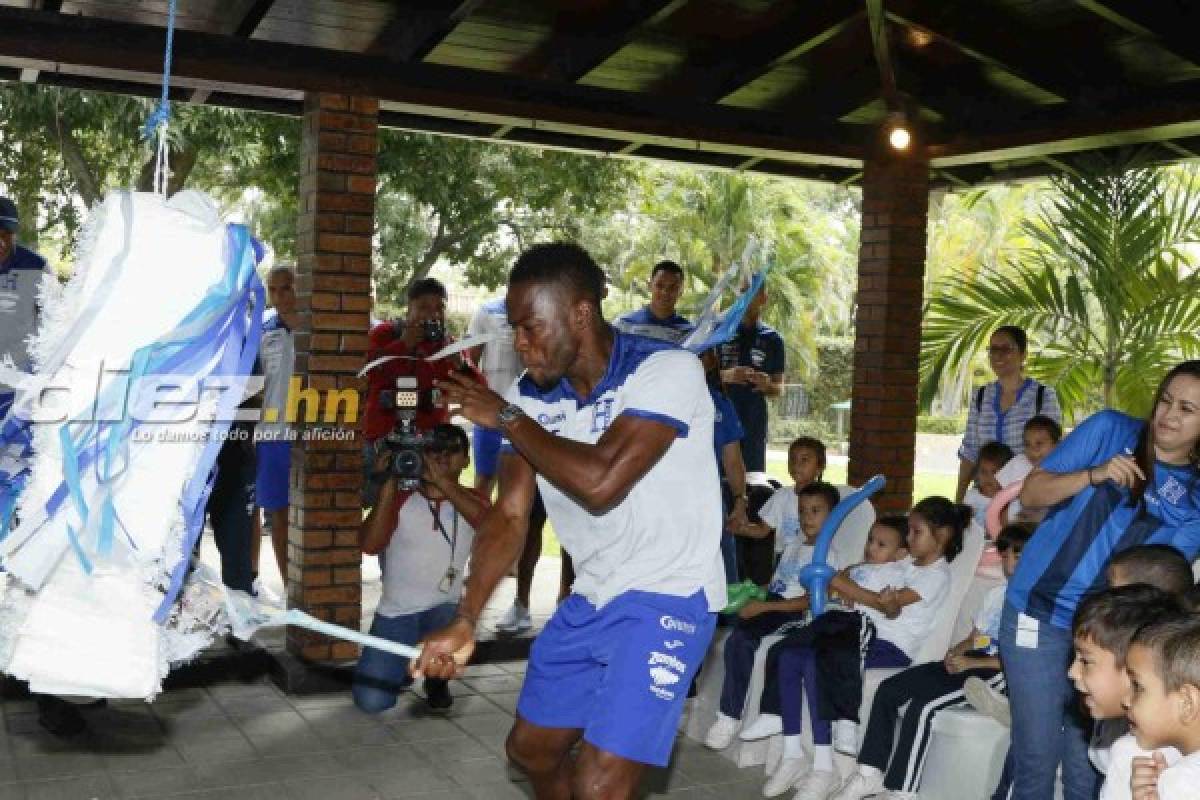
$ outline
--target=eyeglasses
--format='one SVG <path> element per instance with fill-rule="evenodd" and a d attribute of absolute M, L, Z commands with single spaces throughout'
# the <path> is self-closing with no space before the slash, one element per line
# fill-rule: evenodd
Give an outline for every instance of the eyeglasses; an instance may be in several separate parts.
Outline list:
<path fill-rule="evenodd" d="M 990 346 L 986 349 L 988 354 L 994 356 L 1003 356 L 1015 352 L 1017 348 L 1010 345 L 1003 345 L 1001 346 Z"/>

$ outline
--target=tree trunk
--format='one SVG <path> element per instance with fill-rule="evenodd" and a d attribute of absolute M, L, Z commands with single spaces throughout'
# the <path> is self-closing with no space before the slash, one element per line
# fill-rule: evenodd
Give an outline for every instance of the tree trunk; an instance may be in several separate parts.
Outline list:
<path fill-rule="evenodd" d="M 38 246 L 39 234 L 38 224 L 39 206 L 39 199 L 36 193 L 25 191 L 18 191 L 13 198 L 18 209 L 19 225 L 17 236 L 18 241 L 29 249 L 36 251 Z"/>
<path fill-rule="evenodd" d="M 102 188 L 87 160 L 71 126 L 62 119 L 52 119 L 44 126 L 51 142 L 57 142 L 65 165 L 76 185 L 76 190 L 88 209 L 92 208 L 102 195 Z"/>

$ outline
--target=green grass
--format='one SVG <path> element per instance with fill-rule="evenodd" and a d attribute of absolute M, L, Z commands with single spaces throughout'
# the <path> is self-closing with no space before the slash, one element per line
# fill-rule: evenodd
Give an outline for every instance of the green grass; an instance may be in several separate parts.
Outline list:
<path fill-rule="evenodd" d="M 932 495 L 937 495 L 953 498 L 957 485 L 957 476 L 946 474 L 917 472 L 914 477 L 914 502 Z M 786 485 L 791 484 L 791 479 L 787 472 L 786 465 L 783 461 L 768 462 L 768 475 Z M 827 481 L 836 485 L 846 483 L 847 471 L 845 465 L 832 465 L 825 470 L 824 476 Z"/>

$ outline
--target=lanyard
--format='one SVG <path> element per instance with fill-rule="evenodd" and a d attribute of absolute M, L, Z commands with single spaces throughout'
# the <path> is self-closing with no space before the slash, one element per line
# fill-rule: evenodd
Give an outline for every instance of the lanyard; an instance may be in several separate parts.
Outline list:
<path fill-rule="evenodd" d="M 450 547 L 451 557 L 451 564 L 453 560 L 456 550 L 458 527 L 458 511 L 452 507 L 453 515 L 452 527 L 453 535 L 447 534 L 446 530 L 440 518 L 440 505 L 442 501 L 433 501 L 427 500 L 428 505 L 436 527 Z"/>

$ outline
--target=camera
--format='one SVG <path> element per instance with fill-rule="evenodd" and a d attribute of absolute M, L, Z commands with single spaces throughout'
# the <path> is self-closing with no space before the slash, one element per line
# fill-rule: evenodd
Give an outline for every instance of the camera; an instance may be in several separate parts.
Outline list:
<path fill-rule="evenodd" d="M 443 321 L 439 319 L 428 319 L 420 321 L 420 339 L 426 342 L 439 343 L 445 340 L 446 336 L 445 327 Z"/>
<path fill-rule="evenodd" d="M 426 436 L 416 428 L 415 421 L 419 403 L 419 394 L 416 376 L 398 376 L 396 380 L 395 389 L 380 392 L 380 407 L 394 411 L 396 421 L 393 430 L 384 437 L 383 444 L 391 453 L 391 471 L 396 478 L 400 489 L 410 491 L 416 490 L 420 485 L 424 467 L 423 453 L 427 443 Z"/>

